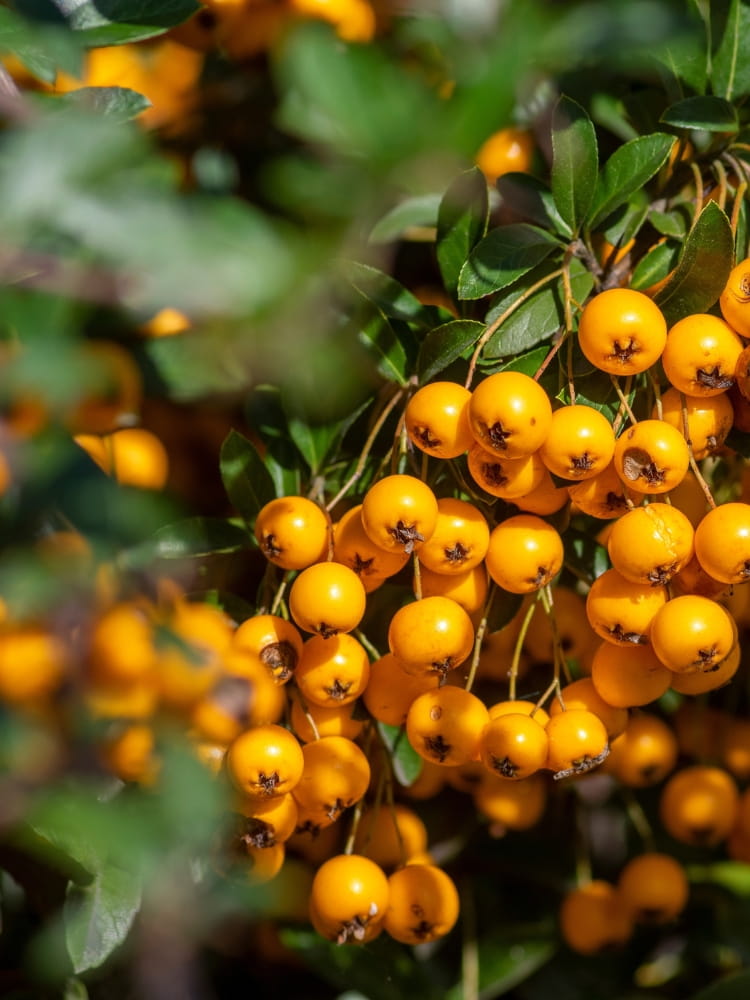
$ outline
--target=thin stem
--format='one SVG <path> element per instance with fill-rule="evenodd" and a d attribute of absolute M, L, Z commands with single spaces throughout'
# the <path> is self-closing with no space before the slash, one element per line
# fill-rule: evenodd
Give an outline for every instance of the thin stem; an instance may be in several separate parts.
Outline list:
<path fill-rule="evenodd" d="M 309 710 L 309 707 L 299 688 L 295 688 L 293 696 L 297 699 L 307 721 L 310 726 L 316 742 L 320 739 L 320 734 L 316 723 Z"/>
<path fill-rule="evenodd" d="M 540 598 L 545 612 L 548 618 L 552 632 L 553 641 L 554 661 L 556 665 L 557 671 L 556 675 L 559 680 L 559 669 L 561 666 L 567 682 L 571 684 L 572 678 L 569 666 L 563 650 L 559 634 L 558 624 L 554 612 L 554 605 L 551 588 L 548 584 L 540 590 Z"/>
<path fill-rule="evenodd" d="M 465 689 L 470 692 L 473 686 L 475 680 L 481 653 L 481 648 L 486 632 L 488 624 L 488 616 L 490 608 L 496 592 L 495 585 L 492 584 L 484 607 L 483 614 L 476 631 L 473 652 L 470 667 L 469 674 L 466 682 Z"/>
<path fill-rule="evenodd" d="M 461 883 L 460 891 L 462 923 L 461 984 L 461 1000 L 479 1000 L 479 958 L 476 928 L 476 915 L 472 881 L 465 877 Z"/>
<path fill-rule="evenodd" d="M 579 887 L 584 886 L 591 882 L 593 876 L 590 853 L 589 836 L 585 821 L 585 811 L 580 799 L 576 799 L 576 810 L 575 865 L 576 883 Z"/>
<path fill-rule="evenodd" d="M 564 330 L 559 335 L 558 339 L 552 346 L 537 370 L 533 376 L 534 380 L 538 381 L 544 373 L 551 362 L 558 353 L 564 343 L 568 338 L 568 332 Z"/>
<path fill-rule="evenodd" d="M 694 455 L 689 430 L 686 395 L 681 392 L 680 395 L 683 432 L 686 442 L 689 455 L 689 464 L 699 484 L 710 507 L 713 508 L 717 506 L 708 484 L 699 467 Z"/>
<path fill-rule="evenodd" d="M 350 830 L 343 851 L 344 854 L 352 854 L 357 832 L 364 807 L 364 797 L 355 804 Z M 369 724 L 365 732 L 365 738 L 363 742 L 363 750 L 368 759 L 370 754 L 374 732 L 373 724 Z"/>
<path fill-rule="evenodd" d="M 545 704 L 553 693 L 555 693 L 562 709 L 565 709 L 564 701 L 561 693 L 560 686 L 559 677 L 555 676 L 548 686 L 536 702 L 534 708 L 530 714 L 533 716 L 536 710 L 543 708 Z"/>
<path fill-rule="evenodd" d="M 658 380 L 650 368 L 648 373 L 650 382 L 654 395 L 654 404 L 658 420 L 663 420 L 663 411 L 661 393 L 661 389 Z"/>
<path fill-rule="evenodd" d="M 530 602 L 523 619 L 521 625 L 514 648 L 509 675 L 509 700 L 516 700 L 517 696 L 517 682 L 521 655 L 524 642 L 539 599 L 539 592 L 534 599 Z"/>
<path fill-rule="evenodd" d="M 292 574 L 286 573 L 278 587 L 273 600 L 270 611 L 270 614 L 274 615 L 277 614 Z"/>
<path fill-rule="evenodd" d="M 403 397 L 408 389 L 401 385 L 387 402 L 383 408 L 378 418 L 375 422 L 365 443 L 354 471 L 349 479 L 330 502 L 326 506 L 326 510 L 330 513 L 362 475 L 370 452 L 378 435 L 389 415 L 396 405 Z"/>
<path fill-rule="evenodd" d="M 697 163 L 691 160 L 690 166 L 696 190 L 695 205 L 691 227 L 695 225 L 702 210 L 704 193 L 704 186 L 700 168 Z"/>
<path fill-rule="evenodd" d="M 718 205 L 724 212 L 726 204 L 728 186 L 726 169 L 721 161 L 718 159 L 713 161 L 712 166 L 718 177 L 719 188 Z"/>
<path fill-rule="evenodd" d="M 625 405 L 620 396 L 620 404 L 617 413 L 613 422 L 613 431 L 617 437 L 622 423 L 626 414 L 627 398 L 631 390 L 633 375 L 626 375 L 625 383 L 625 387 L 623 391 L 625 398 Z M 613 378 L 616 376 L 610 376 Z"/>
<path fill-rule="evenodd" d="M 625 805 L 627 815 L 642 841 L 645 852 L 651 852 L 655 850 L 655 839 L 653 830 L 648 818 L 640 802 L 631 789 L 622 785 L 621 792 Z"/>
<path fill-rule="evenodd" d="M 623 408 L 632 424 L 636 424 L 637 420 L 630 406 L 629 402 L 620 385 L 618 376 L 611 374 L 610 377 L 612 384 L 620 401 L 621 407 Z"/>
<path fill-rule="evenodd" d="M 566 363 L 569 397 L 570 404 L 575 405 L 576 398 L 573 373 L 573 339 L 571 335 L 573 322 L 571 305 L 572 301 L 572 292 L 569 269 L 571 257 L 570 250 L 566 255 L 563 268 L 562 279 L 564 298 L 564 307 L 565 327 L 568 344 Z"/>
<path fill-rule="evenodd" d="M 544 277 L 532 285 L 499 316 L 487 327 L 479 339 L 471 358 L 465 383 L 466 389 L 471 387 L 479 357 L 484 347 L 495 332 L 518 308 L 540 289 L 563 274 L 562 268 Z"/>
<path fill-rule="evenodd" d="M 359 629 L 354 629 L 353 634 L 368 653 L 373 661 L 376 661 L 382 657 L 379 651 L 371 642 L 365 634 Z"/>
<path fill-rule="evenodd" d="M 421 568 L 421 565 L 416 552 L 413 553 L 413 588 L 416 600 L 422 600 Z"/>

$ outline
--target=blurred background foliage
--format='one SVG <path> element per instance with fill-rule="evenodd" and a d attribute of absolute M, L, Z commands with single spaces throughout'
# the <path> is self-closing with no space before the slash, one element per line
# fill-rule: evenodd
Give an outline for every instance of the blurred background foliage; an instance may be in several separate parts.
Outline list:
<path fill-rule="evenodd" d="M 732 38 L 750 38 L 748 5 L 670 0 L 362 0 L 349 21 L 330 22 L 291 0 L 199 5 L 191 0 L 19 0 L 0 4 L 0 447 L 12 482 L 0 500 L 0 597 L 16 616 L 71 613 L 91 588 L 90 564 L 52 558 L 40 541 L 71 526 L 87 537 L 97 560 L 152 586 L 166 560 L 188 588 L 249 609 L 262 571 L 238 512 L 258 506 L 243 490 L 294 492 L 382 391 L 390 355 L 372 302 L 382 301 L 392 320 L 427 329 L 455 318 L 443 296 L 433 242 L 442 196 L 495 130 L 512 124 L 532 132 L 537 174 L 549 172 L 551 109 L 561 92 L 582 103 L 597 126 L 601 159 L 627 139 L 659 129 L 660 114 L 681 98 L 706 94 L 710 56 L 714 81 L 727 101 L 750 91 L 749 62 L 722 76 Z M 290 997 L 460 997 L 462 962 L 479 962 L 481 997 L 631 998 L 697 996 L 725 1000 L 747 995 L 747 973 L 710 987 L 718 974 L 750 965 L 750 882 L 741 867 L 706 875 L 704 915 L 657 954 L 638 936 L 622 954 L 583 961 L 560 949 L 552 920 L 561 874 L 573 868 L 574 819 L 563 803 L 541 833 L 509 834 L 499 848 L 456 791 L 435 806 L 429 819 L 448 860 L 461 848 L 465 931 L 476 954 L 454 937 L 442 948 L 412 952 L 380 939 L 364 950 L 330 947 L 301 924 L 277 931 L 299 916 L 307 869 L 293 862 L 268 886 L 251 887 L 219 879 L 210 862 L 224 814 L 213 783 L 177 739 L 167 745 L 160 795 L 106 781 L 84 761 L 75 761 L 75 780 L 58 774 L 33 726 L 2 712 L 0 810 L 3 915 L 0 994 L 16 997 L 235 997 L 281 989 Z M 110 432 L 131 423 L 153 430 L 167 446 L 171 465 L 165 493 L 117 483 L 73 441 L 72 434 Z M 629 836 L 622 814 L 601 814 L 600 842 Z M 264 477 L 233 430 L 252 439 L 266 456 Z M 42 796 L 36 794 L 37 774 L 53 774 Z M 461 319 L 480 320 L 469 301 Z M 445 818 L 462 817 L 459 834 Z M 559 852 L 548 848 L 555 827 Z M 401 284 L 383 287 L 383 273 Z"/>

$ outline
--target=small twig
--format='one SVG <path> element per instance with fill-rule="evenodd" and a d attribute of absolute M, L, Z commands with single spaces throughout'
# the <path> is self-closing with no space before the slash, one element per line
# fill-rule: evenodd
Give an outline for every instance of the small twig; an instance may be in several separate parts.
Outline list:
<path fill-rule="evenodd" d="M 712 509 L 717 506 L 708 484 L 699 467 L 694 455 L 689 429 L 686 395 L 681 392 L 680 395 L 683 432 L 686 442 L 688 450 L 690 466 L 706 498 L 707 502 Z"/>
<path fill-rule="evenodd" d="M 611 382 L 620 401 L 621 406 L 624 410 L 632 424 L 636 424 L 638 422 L 622 389 L 619 383 L 619 377 L 613 374 L 610 374 Z"/>
<path fill-rule="evenodd" d="M 517 682 L 521 655 L 524 642 L 539 599 L 539 592 L 530 603 L 522 621 L 520 630 L 515 642 L 511 665 L 509 672 L 509 700 L 514 701 L 517 696 Z"/>

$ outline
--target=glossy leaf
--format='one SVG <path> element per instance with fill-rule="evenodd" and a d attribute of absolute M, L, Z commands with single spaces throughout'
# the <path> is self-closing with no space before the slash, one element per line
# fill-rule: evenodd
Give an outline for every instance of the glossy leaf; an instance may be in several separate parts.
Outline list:
<path fill-rule="evenodd" d="M 370 232 L 369 243 L 389 243 L 401 238 L 408 238 L 409 230 L 436 227 L 441 200 L 441 196 L 436 194 L 428 194 L 408 198 L 396 205 L 377 222 Z"/>
<path fill-rule="evenodd" d="M 552 137 L 553 157 L 551 177 L 552 191 L 558 211 L 573 233 L 577 233 L 589 210 L 596 189 L 598 164 L 598 147 L 593 123 L 586 112 L 578 103 L 563 95 L 558 101 L 552 114 Z"/>
<path fill-rule="evenodd" d="M 563 219 L 556 205 L 552 192 L 544 182 L 533 175 L 521 172 L 509 172 L 499 177 L 496 186 L 503 203 L 511 206 L 515 215 L 523 220 L 554 231 L 566 237 L 571 235 L 570 227 Z"/>
<path fill-rule="evenodd" d="M 411 745 L 403 727 L 391 726 L 378 721 L 378 730 L 390 754 L 395 776 L 401 785 L 408 787 L 415 781 L 421 772 L 424 762 Z"/>
<path fill-rule="evenodd" d="M 738 119 L 736 110 L 727 100 L 713 96 L 697 96 L 684 99 L 666 109 L 659 121 L 674 128 L 693 130 L 703 130 L 711 132 L 736 132 L 738 128 Z"/>
<path fill-rule="evenodd" d="M 13 54 L 38 79 L 48 84 L 54 84 L 58 69 L 62 69 L 75 76 L 80 74 L 83 58 L 83 50 L 80 39 L 64 28 L 50 24 L 30 23 L 15 12 L 4 6 L 0 6 L 0 52 Z"/>
<path fill-rule="evenodd" d="M 561 277 L 557 277 L 536 292 L 506 319 L 489 340 L 483 352 L 485 358 L 498 358 L 524 352 L 539 343 L 546 340 L 564 324 L 564 291 Z M 574 300 L 583 303 L 593 288 L 594 280 L 591 274 L 579 260 L 572 260 L 570 265 L 571 289 Z M 489 324 L 522 297 L 531 282 L 528 277 L 506 292 L 495 302 L 487 318 Z"/>
<path fill-rule="evenodd" d="M 630 288 L 642 291 L 665 279 L 669 273 L 676 265 L 679 255 L 681 244 L 670 240 L 657 244 L 638 262 L 631 277 Z"/>
<path fill-rule="evenodd" d="M 375 267 L 350 260 L 345 267 L 346 276 L 353 286 L 365 297 L 369 300 L 387 317 L 426 326 L 431 324 L 432 314 L 429 308 L 424 306 L 417 298 L 396 279 Z"/>
<path fill-rule="evenodd" d="M 722 38 L 713 56 L 711 73 L 714 93 L 722 95 L 727 101 L 734 102 L 750 93 L 750 49 L 747 42 L 750 37 L 750 4 L 745 0 L 731 0 Z"/>
<path fill-rule="evenodd" d="M 661 133 L 655 133 L 634 139 L 618 147 L 607 160 L 601 170 L 594 200 L 589 213 L 588 223 L 593 230 L 653 177 L 666 160 L 675 141 L 675 137 Z"/>
<path fill-rule="evenodd" d="M 168 29 L 181 23 L 201 8 L 194 0 L 97 0 L 53 0 L 69 27 L 80 33 L 87 45 L 96 46 L 119 44 L 145 39 L 161 34 Z"/>
<path fill-rule="evenodd" d="M 387 380 L 403 385 L 407 383 L 407 353 L 393 326 L 388 320 L 384 312 L 370 302 L 359 319 L 359 339 L 368 349 L 375 359 L 378 372 Z"/>
<path fill-rule="evenodd" d="M 417 371 L 420 384 L 428 382 L 447 368 L 475 344 L 484 332 L 485 325 L 477 321 L 469 320 L 455 320 L 435 328 L 426 335 L 421 345 L 417 362 Z"/>
<path fill-rule="evenodd" d="M 222 480 L 230 502 L 248 524 L 252 524 L 260 509 L 276 496 L 273 480 L 254 444 L 233 428 L 223 442 L 220 453 L 219 463 Z"/>
<path fill-rule="evenodd" d="M 134 90 L 126 87 L 112 87 L 83 87 L 57 98 L 61 105 L 71 105 L 78 106 L 98 114 L 102 114 L 119 121 L 127 121 L 135 118 L 152 105 L 148 98 Z"/>
<path fill-rule="evenodd" d="M 717 301 L 727 281 L 734 259 L 733 235 L 726 214 L 711 200 L 702 211 L 696 223 L 686 238 L 678 265 L 668 283 L 655 295 L 655 300 L 665 315 L 670 326 L 686 315 L 708 311 Z"/>
<path fill-rule="evenodd" d="M 131 871 L 126 871 L 111 863 L 105 863 L 92 882 L 85 886 L 70 885 L 63 909 L 66 943 L 73 970 L 76 974 L 100 967 L 125 940 L 140 908 L 142 891 L 140 881 Z"/>
<path fill-rule="evenodd" d="M 440 204 L 438 216 L 436 254 L 440 271 L 446 290 L 454 297 L 458 296 L 459 277 L 466 260 L 473 249 L 486 234 L 489 215 L 489 206 L 487 182 L 479 168 L 474 167 L 454 180 L 445 193 Z"/>
<path fill-rule="evenodd" d="M 463 299 L 477 299 L 506 288 L 560 248 L 560 244 L 554 236 L 540 228 L 521 223 L 501 226 L 494 229 L 474 248 L 462 269 L 459 280 L 459 296 Z"/>

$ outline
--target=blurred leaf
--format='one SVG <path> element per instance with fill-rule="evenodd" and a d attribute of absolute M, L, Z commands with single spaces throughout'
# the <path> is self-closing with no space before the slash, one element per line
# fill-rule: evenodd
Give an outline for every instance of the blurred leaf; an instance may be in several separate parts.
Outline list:
<path fill-rule="evenodd" d="M 712 58 L 711 74 L 714 93 L 723 95 L 727 101 L 734 102 L 750 93 L 750 51 L 748 47 L 748 38 L 750 38 L 750 4 L 745 0 L 731 0 L 722 38 Z"/>
<path fill-rule="evenodd" d="M 665 134 L 655 133 L 634 139 L 616 148 L 602 168 L 587 222 L 593 230 L 653 177 L 666 160 L 675 141 L 675 137 Z"/>
<path fill-rule="evenodd" d="M 552 119 L 552 135 L 553 157 L 551 177 L 552 191 L 557 208 L 573 234 L 577 233 L 589 210 L 596 186 L 598 166 L 598 148 L 594 126 L 585 110 L 573 100 L 563 95 L 558 101 L 554 109 Z"/>
<path fill-rule="evenodd" d="M 54 0 L 69 27 L 80 33 L 88 46 L 113 45 L 145 39 L 162 33 L 167 29 L 181 23 L 200 8 L 194 0 Z"/>
<path fill-rule="evenodd" d="M 750 864 L 734 861 L 718 861 L 710 864 L 689 866 L 687 872 L 689 880 L 697 883 L 706 882 L 722 886 L 738 896 L 750 897 Z"/>
<path fill-rule="evenodd" d="M 483 323 L 471 320 L 456 320 L 437 327 L 428 333 L 421 344 L 417 364 L 417 370 L 420 385 L 430 381 L 447 368 L 477 342 L 485 328 Z"/>
<path fill-rule="evenodd" d="M 300 493 L 302 476 L 306 471 L 304 460 L 292 440 L 288 426 L 288 419 L 279 388 L 271 385 L 258 385 L 249 393 L 246 402 L 246 414 L 248 423 L 260 437 L 267 450 L 263 460 L 266 468 L 273 479 L 276 496 Z"/>
<path fill-rule="evenodd" d="M 686 315 L 706 312 L 716 303 L 725 285 L 734 262 L 734 247 L 732 230 L 726 214 L 711 200 L 705 207 L 685 240 L 679 262 L 669 281 L 655 296 L 655 300 L 664 314 L 670 326 Z"/>
<path fill-rule="evenodd" d="M 745 1000 L 750 990 L 750 972 L 745 971 L 734 973 L 729 973 L 707 987 L 692 995 L 689 1000 Z"/>
<path fill-rule="evenodd" d="M 85 984 L 81 979 L 71 977 L 65 982 L 64 991 L 62 995 L 62 1000 L 88 1000 L 89 994 Z"/>
<path fill-rule="evenodd" d="M 233 520 L 214 517 L 189 517 L 160 529 L 150 538 L 139 545 L 120 554 L 119 561 L 123 567 L 135 567 L 147 564 L 155 559 L 185 559 L 239 551 L 253 546 L 253 540 L 246 526 Z"/>
<path fill-rule="evenodd" d="M 655 46 L 653 55 L 671 75 L 675 82 L 674 91 L 683 92 L 683 83 L 691 90 L 698 94 L 703 94 L 706 89 L 708 74 L 708 49 L 705 24 L 699 11 L 700 2 L 692 1 L 682 5 L 679 16 L 681 31 L 672 33 L 667 40 Z"/>
<path fill-rule="evenodd" d="M 106 115 L 119 121 L 126 121 L 134 118 L 151 106 L 151 102 L 148 98 L 134 90 L 124 87 L 114 86 L 112 87 L 83 87 L 56 98 L 63 104 L 78 105 L 94 113 Z"/>
<path fill-rule="evenodd" d="M 273 480 L 254 444 L 235 430 L 231 430 L 222 444 L 219 461 L 222 480 L 230 501 L 246 522 L 252 525 L 259 510 L 276 496 Z"/>
<path fill-rule="evenodd" d="M 462 269 L 459 280 L 459 294 L 462 299 L 477 299 L 505 288 L 544 260 L 555 250 L 560 248 L 560 244 L 556 238 L 544 230 L 521 222 L 495 228 L 474 248 Z"/>
<path fill-rule="evenodd" d="M 388 317 L 427 326 L 431 325 L 431 312 L 414 295 L 394 278 L 372 266 L 352 261 L 347 261 L 345 267 L 346 276 L 353 286 Z"/>
<path fill-rule="evenodd" d="M 437 225 L 438 212 L 441 201 L 441 195 L 427 194 L 408 198 L 398 204 L 388 212 L 375 224 L 370 233 L 369 242 L 378 244 L 392 242 L 405 236 L 411 228 L 433 227 Z"/>
<path fill-rule="evenodd" d="M 82 67 L 83 53 L 80 39 L 67 30 L 50 24 L 32 24 L 5 6 L 0 6 L 0 51 L 14 54 L 35 77 L 48 84 L 54 84 L 58 69 L 62 69 L 74 76 L 79 76 Z"/>
<path fill-rule="evenodd" d="M 308 465 L 313 476 L 324 472 L 324 463 L 352 425 L 372 405 L 372 398 L 367 398 L 345 418 L 324 423 L 317 422 L 311 415 L 300 408 L 298 401 L 289 407 L 288 422 L 289 434 Z"/>
<path fill-rule="evenodd" d="M 736 110 L 729 102 L 719 97 L 709 96 L 696 96 L 684 99 L 666 109 L 660 118 L 660 122 L 675 128 L 694 130 L 703 130 L 711 132 L 736 132 L 738 128 L 738 119 Z"/>
<path fill-rule="evenodd" d="M 502 629 L 512 620 L 520 608 L 523 602 L 522 596 L 511 593 L 495 586 L 491 603 L 487 612 L 487 634 Z"/>
<path fill-rule="evenodd" d="M 458 176 L 447 189 L 441 201 L 438 214 L 436 255 L 440 271 L 446 290 L 455 298 L 458 293 L 460 272 L 470 253 L 486 233 L 489 215 L 487 180 L 477 166 Z"/>
<path fill-rule="evenodd" d="M 557 948 L 556 938 L 551 931 L 524 937 L 513 927 L 496 928 L 492 936 L 484 935 L 478 940 L 479 1000 L 492 1000 L 507 993 L 527 979 L 551 959 Z M 462 984 L 458 984 L 448 992 L 446 1000 L 461 1000 L 464 994 Z"/>
<path fill-rule="evenodd" d="M 141 884 L 131 871 L 126 871 L 111 863 L 104 865 L 89 886 L 69 886 L 63 910 L 67 946 L 74 972 L 81 973 L 100 966 L 125 940 L 141 905 Z"/>
<path fill-rule="evenodd" d="M 411 745 L 403 727 L 391 726 L 378 721 L 377 727 L 382 739 L 390 754 L 395 776 L 400 785 L 408 788 L 418 777 L 421 772 L 424 762 Z"/>
<path fill-rule="evenodd" d="M 506 357 L 523 352 L 548 338 L 564 324 L 564 288 L 560 276 L 534 293 L 507 318 L 492 336 L 486 345 L 483 353 L 486 358 Z M 571 290 L 574 300 L 580 303 L 584 302 L 593 288 L 594 278 L 580 260 L 572 259 L 570 266 Z M 541 278 L 544 273 L 535 274 L 527 277 L 495 301 L 487 317 L 488 325 L 522 297 L 532 283 L 531 278 Z"/>

